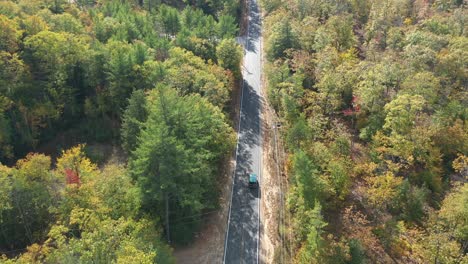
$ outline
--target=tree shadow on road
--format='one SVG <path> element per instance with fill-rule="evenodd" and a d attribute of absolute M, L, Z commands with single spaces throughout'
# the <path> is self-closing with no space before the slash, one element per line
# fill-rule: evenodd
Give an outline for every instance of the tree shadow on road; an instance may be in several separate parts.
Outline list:
<path fill-rule="evenodd" d="M 252 2 L 250 6 L 250 12 L 248 29 L 248 33 L 246 37 L 245 36 L 245 41 L 244 46 L 247 51 L 256 53 L 258 52 L 257 48 L 254 44 L 259 41 L 259 40 L 261 36 L 261 22 L 259 8 L 257 3 L 253 2 Z"/>

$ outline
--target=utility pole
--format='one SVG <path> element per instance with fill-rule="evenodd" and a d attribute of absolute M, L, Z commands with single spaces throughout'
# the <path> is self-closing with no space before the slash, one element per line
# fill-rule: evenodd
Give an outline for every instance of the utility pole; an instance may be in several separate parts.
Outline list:
<path fill-rule="evenodd" d="M 167 240 L 170 245 L 170 233 L 169 216 L 169 201 L 168 197 L 169 197 L 167 192 L 166 191 L 165 198 L 165 202 L 166 212 L 165 216 L 166 228 Z"/>

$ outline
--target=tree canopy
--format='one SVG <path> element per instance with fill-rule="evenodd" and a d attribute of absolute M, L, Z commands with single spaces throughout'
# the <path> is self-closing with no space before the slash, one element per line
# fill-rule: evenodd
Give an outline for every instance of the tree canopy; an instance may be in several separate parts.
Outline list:
<path fill-rule="evenodd" d="M 125 1 L 7 0 L 0 3 L 0 263 L 175 263 L 170 245 L 190 242 L 202 222 L 204 211 L 218 209 L 220 173 L 223 163 L 234 146 L 235 135 L 228 119 L 231 101 L 240 77 L 241 49 L 234 39 L 238 32 L 241 10 L 240 3 L 232 0 L 212 1 L 165 1 L 145 0 Z"/>
<path fill-rule="evenodd" d="M 335 1 L 290 1 L 262 0 L 266 12 L 264 33 L 266 60 L 265 67 L 269 100 L 283 125 L 281 131 L 287 155 L 284 172 L 288 175 L 289 187 L 285 212 L 285 224 L 279 228 L 280 234 L 289 246 L 277 249 L 297 263 L 369 263 L 414 262 L 461 263 L 466 261 L 466 225 L 462 216 L 467 213 L 466 202 L 461 201 L 466 180 L 467 130 L 466 116 L 467 94 L 466 55 L 467 33 L 462 21 L 467 15 L 465 5 L 460 1 L 353 0 Z"/>

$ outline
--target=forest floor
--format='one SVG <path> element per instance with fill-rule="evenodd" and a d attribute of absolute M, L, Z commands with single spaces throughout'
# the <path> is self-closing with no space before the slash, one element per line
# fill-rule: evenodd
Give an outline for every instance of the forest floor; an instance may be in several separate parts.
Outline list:
<path fill-rule="evenodd" d="M 85 139 L 76 128 L 71 128 L 57 134 L 55 137 L 48 141 L 43 143 L 34 150 L 35 153 L 41 153 L 51 157 L 53 167 L 56 161 L 62 154 L 62 152 L 80 144 L 84 145 L 84 151 L 86 155 L 93 163 L 98 165 L 101 168 L 108 164 L 126 164 L 127 160 L 127 156 L 119 145 L 119 144 L 111 142 L 89 142 L 87 143 Z"/>

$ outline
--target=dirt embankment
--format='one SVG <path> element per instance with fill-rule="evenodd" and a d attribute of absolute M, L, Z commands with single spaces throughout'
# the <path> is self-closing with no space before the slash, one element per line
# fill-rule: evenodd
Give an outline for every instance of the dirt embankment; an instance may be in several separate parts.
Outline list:
<path fill-rule="evenodd" d="M 262 195 L 260 211 L 261 226 L 260 229 L 260 253 L 261 263 L 275 263 L 275 257 L 278 253 L 276 252 L 280 243 L 279 232 L 281 220 L 280 210 L 281 206 L 281 189 L 279 183 L 280 179 L 278 173 L 273 127 L 274 123 L 274 118 L 269 109 L 265 98 L 262 103 L 263 144 L 262 163 L 261 188 Z"/>
<path fill-rule="evenodd" d="M 280 235 L 280 229 L 282 229 L 284 224 L 283 209 L 284 194 L 285 188 L 281 188 L 284 181 L 281 170 L 282 155 L 279 153 L 281 149 L 278 141 L 279 137 L 276 125 L 276 119 L 275 114 L 268 104 L 267 91 L 267 80 L 262 72 L 261 80 L 262 96 L 262 145 L 263 149 L 262 156 L 262 170 L 261 185 L 262 197 L 260 211 L 261 224 L 260 231 L 260 257 L 261 263 L 285 263 L 281 257 L 284 247 Z M 262 52 L 262 65 L 264 64 L 265 58 L 263 50 L 263 38 L 261 44 Z"/>

